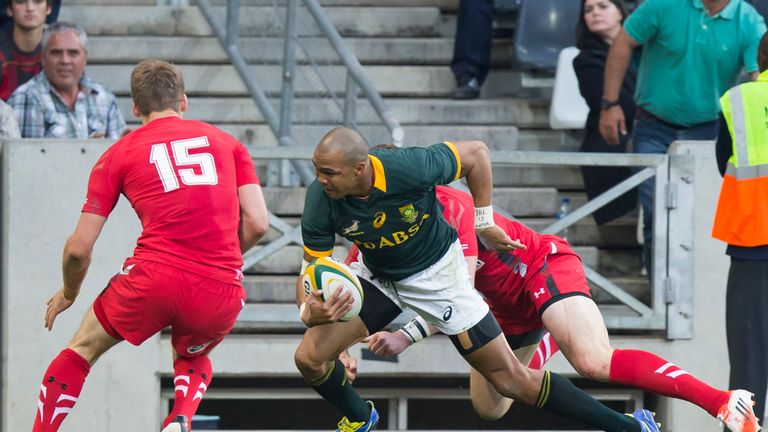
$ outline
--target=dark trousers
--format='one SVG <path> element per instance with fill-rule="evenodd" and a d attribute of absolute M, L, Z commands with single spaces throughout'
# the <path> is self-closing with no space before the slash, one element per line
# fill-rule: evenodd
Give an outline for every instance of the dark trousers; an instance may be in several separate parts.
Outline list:
<path fill-rule="evenodd" d="M 762 426 L 765 409 L 766 393 L 768 385 L 768 260 L 757 261 L 732 258 L 728 278 L 726 300 L 726 327 L 730 366 L 730 389 L 745 389 L 755 394 L 756 403 L 754 410 Z"/>
<path fill-rule="evenodd" d="M 632 139 L 635 153 L 646 154 L 666 154 L 673 141 L 680 140 L 716 140 L 720 123 L 716 120 L 686 128 L 675 127 L 638 109 L 634 125 Z M 655 177 L 642 182 L 638 189 L 640 200 L 643 210 L 644 261 L 649 278 L 653 282 L 653 263 L 652 248 L 654 237 L 653 229 Z"/>
<path fill-rule="evenodd" d="M 460 0 L 453 58 L 451 64 L 451 68 L 457 79 L 464 77 L 476 77 L 481 85 L 487 77 L 490 66 L 492 35 L 493 9 L 494 5 L 493 0 Z"/>

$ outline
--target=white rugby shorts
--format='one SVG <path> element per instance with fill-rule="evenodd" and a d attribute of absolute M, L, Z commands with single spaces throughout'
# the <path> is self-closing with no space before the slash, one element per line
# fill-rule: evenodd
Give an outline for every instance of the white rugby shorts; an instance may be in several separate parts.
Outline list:
<path fill-rule="evenodd" d="M 487 315 L 489 308 L 481 296 L 472 285 L 467 268 L 467 264 L 462 251 L 460 242 L 456 240 L 449 248 L 443 257 L 430 267 L 399 281 L 394 281 L 375 278 L 360 258 L 349 266 L 356 275 L 369 281 L 381 291 L 396 305 L 403 309 L 407 306 L 445 334 L 452 335 L 461 333 L 473 327 Z"/>

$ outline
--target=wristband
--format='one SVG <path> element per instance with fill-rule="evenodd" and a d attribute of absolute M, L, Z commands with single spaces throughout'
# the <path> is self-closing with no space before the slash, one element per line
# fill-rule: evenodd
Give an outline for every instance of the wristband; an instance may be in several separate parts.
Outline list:
<path fill-rule="evenodd" d="M 417 316 L 406 324 L 400 329 L 398 331 L 403 333 L 407 337 L 411 344 L 411 345 L 429 336 L 429 327 L 426 321 L 422 317 L 417 315 Z"/>
<path fill-rule="evenodd" d="M 493 207 L 494 206 L 490 205 L 485 207 L 474 207 L 474 228 L 479 229 L 486 228 L 494 226 L 495 224 L 493 217 Z"/>

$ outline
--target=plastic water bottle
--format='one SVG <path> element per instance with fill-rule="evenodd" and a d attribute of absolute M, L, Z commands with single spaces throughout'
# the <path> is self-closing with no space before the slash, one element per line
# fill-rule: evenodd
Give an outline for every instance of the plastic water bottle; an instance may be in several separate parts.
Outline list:
<path fill-rule="evenodd" d="M 558 221 L 566 217 L 569 213 L 570 199 L 569 197 L 562 197 L 560 205 L 556 217 Z M 562 238 L 567 240 L 567 228 L 562 230 L 560 234 Z"/>

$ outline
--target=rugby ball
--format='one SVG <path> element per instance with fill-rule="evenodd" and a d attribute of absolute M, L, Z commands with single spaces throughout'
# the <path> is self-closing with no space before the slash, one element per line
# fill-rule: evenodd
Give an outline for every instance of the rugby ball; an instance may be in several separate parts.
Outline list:
<path fill-rule="evenodd" d="M 358 315 L 361 309 L 364 296 L 362 287 L 357 277 L 347 265 L 340 261 L 331 257 L 323 257 L 314 260 L 308 265 L 303 274 L 303 288 L 306 295 L 315 290 L 322 290 L 321 298 L 323 301 L 332 297 L 336 290 L 342 289 L 342 295 L 346 292 L 350 292 L 353 300 L 353 305 L 351 309 L 338 320 L 343 321 L 348 321 Z"/>

